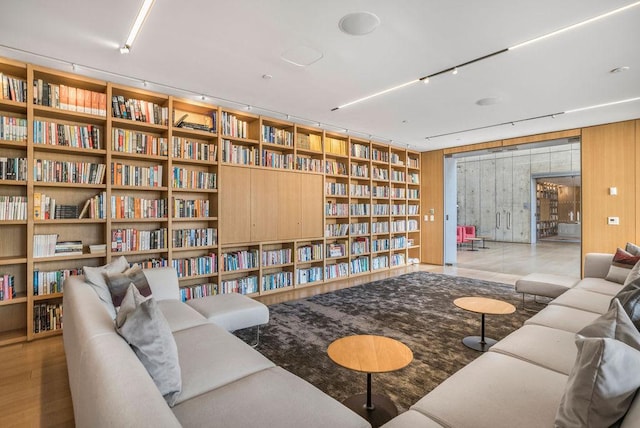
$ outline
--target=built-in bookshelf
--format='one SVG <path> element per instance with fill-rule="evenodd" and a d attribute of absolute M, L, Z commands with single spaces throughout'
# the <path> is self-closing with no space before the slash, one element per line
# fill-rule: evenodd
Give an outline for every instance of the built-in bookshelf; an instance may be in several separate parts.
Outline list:
<path fill-rule="evenodd" d="M 238 110 L 224 108 L 193 99 L 181 98 L 132 87 L 0 58 L 0 231 L 4 244 L 0 249 L 0 346 L 60 334 L 63 323 L 62 299 L 66 277 L 81 274 L 83 267 L 103 265 L 122 255 L 145 268 L 172 266 L 177 272 L 182 300 L 235 291 L 253 296 L 306 287 L 417 261 L 420 251 L 420 154 L 381 143 Z M 233 213 L 241 220 L 250 217 L 255 224 L 221 220 L 226 201 L 238 197 L 237 171 L 252 171 L 252 182 L 260 184 L 260 210 L 249 211 L 258 194 L 239 195 L 248 201 L 247 210 Z M 275 217 L 263 208 L 275 205 L 269 189 L 275 187 L 286 202 Z M 315 228 L 294 222 L 311 218 Z M 267 235 L 255 232 L 262 228 L 278 231 Z M 270 227 L 272 221 L 281 221 L 279 227 Z M 301 194 L 311 204 L 293 196 Z M 236 233 L 248 224 L 247 233 Z"/>

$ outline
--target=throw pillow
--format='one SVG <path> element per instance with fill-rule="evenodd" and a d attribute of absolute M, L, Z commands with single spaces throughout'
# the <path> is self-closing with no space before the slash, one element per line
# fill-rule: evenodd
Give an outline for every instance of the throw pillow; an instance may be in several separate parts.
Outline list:
<path fill-rule="evenodd" d="M 637 279 L 640 278 L 640 260 L 631 270 L 627 276 L 627 277 L 624 283 L 625 286 Z"/>
<path fill-rule="evenodd" d="M 117 309 L 120 306 L 130 284 L 133 283 L 143 297 L 147 297 L 151 295 L 151 289 L 146 278 L 143 271 L 139 265 L 135 264 L 135 265 L 121 273 L 108 273 L 105 275 L 113 304 Z"/>
<path fill-rule="evenodd" d="M 115 309 L 113 306 L 111 294 L 105 280 L 104 273 L 123 272 L 128 268 L 129 264 L 124 256 L 121 256 L 107 265 L 97 267 L 85 266 L 83 267 L 83 271 L 87 284 L 91 286 L 98 295 L 102 303 L 109 313 L 112 319 L 115 319 L 116 315 Z"/>
<path fill-rule="evenodd" d="M 637 329 L 640 330 L 640 277 L 622 288 L 615 297 L 620 303 Z"/>
<path fill-rule="evenodd" d="M 608 273 L 605 279 L 609 281 L 616 282 L 623 285 L 629 273 L 629 271 L 640 260 L 640 256 L 636 256 L 618 247 L 614 256 Z"/>
<path fill-rule="evenodd" d="M 603 338 L 609 338 L 621 341 L 639 351 L 640 351 L 640 333 L 618 299 L 614 297 L 609 310 L 577 333 L 580 337 Z"/>
<path fill-rule="evenodd" d="M 620 341 L 608 338 L 586 338 L 578 336 L 576 340 L 578 352 L 575 364 L 570 374 L 565 391 L 556 415 L 555 426 L 560 428 L 573 427 L 609 427 L 619 422 L 625 415 L 640 385 L 640 352 Z"/>
<path fill-rule="evenodd" d="M 630 242 L 629 241 L 626 245 L 625 250 L 630 253 L 636 256 L 640 256 L 640 246 Z"/>
<path fill-rule="evenodd" d="M 173 406 L 181 391 L 181 373 L 179 364 L 177 347 L 168 323 L 153 298 L 146 299 L 141 295 L 136 287 L 131 283 L 128 287 L 116 318 L 116 330 L 131 346 L 139 359 L 146 369 L 161 393 L 169 405 Z"/>

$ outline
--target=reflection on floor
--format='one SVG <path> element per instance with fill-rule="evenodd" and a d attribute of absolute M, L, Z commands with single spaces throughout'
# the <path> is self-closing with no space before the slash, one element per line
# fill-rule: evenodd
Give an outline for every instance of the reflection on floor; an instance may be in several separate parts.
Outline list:
<path fill-rule="evenodd" d="M 543 241 L 533 244 L 509 243 L 488 241 L 484 244 L 489 248 L 476 251 L 467 251 L 471 248 L 466 246 L 457 251 L 457 263 L 455 267 L 459 268 L 486 271 L 521 276 L 535 272 L 558 274 L 579 277 L 581 264 L 581 248 L 580 243 Z"/>

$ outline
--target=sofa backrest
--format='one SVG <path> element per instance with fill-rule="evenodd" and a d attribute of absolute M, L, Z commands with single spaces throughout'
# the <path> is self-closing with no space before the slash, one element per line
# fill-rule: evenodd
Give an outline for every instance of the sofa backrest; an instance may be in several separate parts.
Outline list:
<path fill-rule="evenodd" d="M 153 298 L 157 301 L 164 300 L 180 300 L 179 284 L 176 270 L 172 267 L 163 267 L 161 268 L 144 269 L 143 271 L 152 291 Z"/>
<path fill-rule="evenodd" d="M 609 271 L 613 258 L 614 254 L 606 253 L 589 253 L 585 255 L 584 268 L 584 278 L 605 278 Z"/>

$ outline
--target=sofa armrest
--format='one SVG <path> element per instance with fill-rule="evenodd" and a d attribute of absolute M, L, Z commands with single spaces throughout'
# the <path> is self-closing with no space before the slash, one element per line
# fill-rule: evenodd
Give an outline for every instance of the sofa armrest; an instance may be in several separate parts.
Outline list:
<path fill-rule="evenodd" d="M 144 269 L 143 271 L 151 289 L 154 299 L 158 301 L 163 300 L 180 300 L 179 284 L 176 270 L 172 267 L 162 267 L 160 268 Z"/>
<path fill-rule="evenodd" d="M 597 278 L 605 278 L 609 271 L 614 255 L 609 253 L 589 253 L 585 255 L 584 270 L 584 277 Z"/>

